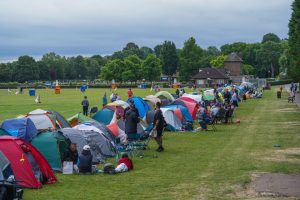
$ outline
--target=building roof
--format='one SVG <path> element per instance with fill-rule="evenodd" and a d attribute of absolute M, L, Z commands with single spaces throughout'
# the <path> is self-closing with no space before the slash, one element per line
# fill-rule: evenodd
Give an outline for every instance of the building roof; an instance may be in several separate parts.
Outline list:
<path fill-rule="evenodd" d="M 237 53 L 233 52 L 230 54 L 229 54 L 225 60 L 225 62 L 242 62 L 244 61 L 240 58 L 242 57 L 239 57 Z"/>
<path fill-rule="evenodd" d="M 202 68 L 204 69 L 200 69 L 198 74 L 194 75 L 191 79 L 209 79 L 207 78 L 214 79 L 229 79 L 229 77 L 225 74 L 225 70 L 222 70 L 214 68 Z"/>

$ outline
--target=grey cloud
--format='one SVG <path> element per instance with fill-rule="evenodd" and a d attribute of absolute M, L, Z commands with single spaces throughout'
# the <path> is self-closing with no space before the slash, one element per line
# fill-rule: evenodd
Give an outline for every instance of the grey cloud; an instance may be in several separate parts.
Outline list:
<path fill-rule="evenodd" d="M 106 54 L 121 49 L 128 41 L 133 41 L 142 46 L 153 46 L 165 40 L 173 40 L 180 48 L 188 37 L 195 36 L 200 46 L 206 47 L 214 44 L 218 46 L 223 44 L 237 41 L 254 42 L 259 42 L 264 33 L 273 32 L 283 38 L 287 37 L 291 0 L 209 0 L 92 0 L 47 0 L 43 1 L 37 0 L 1 0 L 0 5 L 0 56 L 17 56 L 23 54 L 34 54 L 39 55 L 51 51 L 63 54 L 91 54 L 95 53 Z"/>

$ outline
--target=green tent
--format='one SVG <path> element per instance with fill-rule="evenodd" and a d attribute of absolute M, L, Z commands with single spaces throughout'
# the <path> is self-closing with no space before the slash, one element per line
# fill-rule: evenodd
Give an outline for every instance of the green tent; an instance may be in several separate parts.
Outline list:
<path fill-rule="evenodd" d="M 61 162 L 64 153 L 68 147 L 70 142 L 60 133 L 59 132 L 55 132 L 45 131 L 47 132 L 42 132 L 37 135 L 31 142 L 32 145 L 37 148 L 40 152 L 46 159 L 54 171 L 62 171 L 62 162 Z"/>
<path fill-rule="evenodd" d="M 79 124 L 80 123 L 90 121 L 88 122 L 94 121 L 95 121 L 95 120 L 81 113 L 78 113 L 73 116 L 67 119 L 67 120 L 71 125 L 73 127 Z"/>

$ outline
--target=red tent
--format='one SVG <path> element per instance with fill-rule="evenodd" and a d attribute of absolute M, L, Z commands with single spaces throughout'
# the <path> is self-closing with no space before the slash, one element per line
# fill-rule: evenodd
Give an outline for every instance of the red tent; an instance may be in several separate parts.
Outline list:
<path fill-rule="evenodd" d="M 19 184 L 25 187 L 30 188 L 38 188 L 42 187 L 42 181 L 48 184 L 54 184 L 57 180 L 50 166 L 46 160 L 35 147 L 34 147 L 29 143 L 21 139 L 15 137 L 9 136 L 0 136 L 0 149 L 10 162 L 14 174 L 17 180 L 21 181 Z"/>
<path fill-rule="evenodd" d="M 175 103 L 176 101 L 178 102 L 174 104 L 177 105 L 175 104 L 179 105 L 183 105 L 188 108 L 188 110 L 191 115 L 193 119 L 196 119 L 196 116 L 198 107 L 197 107 L 198 105 L 196 101 L 190 98 L 186 97 L 181 97 L 177 99 L 176 98 Z M 177 101 L 181 101 L 183 103 L 181 103 Z"/>

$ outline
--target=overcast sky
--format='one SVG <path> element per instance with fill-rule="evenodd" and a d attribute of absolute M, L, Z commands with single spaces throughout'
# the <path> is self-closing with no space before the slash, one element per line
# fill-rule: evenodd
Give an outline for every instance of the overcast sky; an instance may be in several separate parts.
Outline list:
<path fill-rule="evenodd" d="M 37 56 L 52 51 L 62 55 L 72 55 L 81 54 L 85 55 L 96 54 L 108 54 L 121 49 L 129 42 L 134 42 L 141 46 L 148 46 L 152 48 L 165 40 L 173 40 L 180 49 L 183 45 L 184 41 L 191 36 L 195 37 L 199 45 L 205 48 L 209 46 L 219 46 L 237 41 L 250 42 L 260 42 L 264 34 L 272 32 L 283 38 L 287 37 L 289 20 L 291 12 L 290 6 L 293 0 L 0 0 L 0 60 L 25 55 Z"/>

